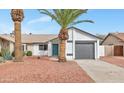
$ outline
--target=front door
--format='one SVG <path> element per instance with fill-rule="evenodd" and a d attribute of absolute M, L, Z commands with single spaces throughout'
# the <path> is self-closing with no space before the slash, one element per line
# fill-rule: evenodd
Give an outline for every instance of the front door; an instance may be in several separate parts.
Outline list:
<path fill-rule="evenodd" d="M 58 56 L 58 44 L 53 44 L 52 47 L 52 56 Z"/>

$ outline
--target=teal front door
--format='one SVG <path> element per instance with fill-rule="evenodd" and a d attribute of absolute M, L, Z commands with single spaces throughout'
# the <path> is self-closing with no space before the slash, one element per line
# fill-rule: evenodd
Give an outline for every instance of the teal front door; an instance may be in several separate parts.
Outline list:
<path fill-rule="evenodd" d="M 58 44 L 53 44 L 52 47 L 52 56 L 58 56 Z"/>

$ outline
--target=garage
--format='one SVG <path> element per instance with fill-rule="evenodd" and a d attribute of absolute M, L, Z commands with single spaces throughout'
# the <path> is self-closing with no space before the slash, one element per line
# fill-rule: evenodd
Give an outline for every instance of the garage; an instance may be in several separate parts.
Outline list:
<path fill-rule="evenodd" d="M 95 47 L 94 42 L 88 42 L 84 41 L 86 42 L 82 41 L 76 41 L 75 44 L 75 59 L 94 59 L 95 57 L 95 48 L 94 45 Z"/>

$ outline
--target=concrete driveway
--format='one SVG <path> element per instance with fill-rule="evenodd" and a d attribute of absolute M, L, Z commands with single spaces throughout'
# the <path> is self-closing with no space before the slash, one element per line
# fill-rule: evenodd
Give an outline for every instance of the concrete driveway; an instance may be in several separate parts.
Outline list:
<path fill-rule="evenodd" d="M 114 83 L 120 83 L 124 82 L 124 68 L 122 68 L 118 66 L 112 64 L 99 60 L 76 60 L 76 61 L 80 66 L 80 68 L 81 66 L 83 70 L 84 69 L 87 73 L 95 82 L 104 83 L 111 83 L 109 82 Z"/>

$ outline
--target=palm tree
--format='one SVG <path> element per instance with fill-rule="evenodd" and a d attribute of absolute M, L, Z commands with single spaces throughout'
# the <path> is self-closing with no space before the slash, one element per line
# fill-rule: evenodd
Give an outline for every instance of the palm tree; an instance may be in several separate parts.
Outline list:
<path fill-rule="evenodd" d="M 23 10 L 21 9 L 12 9 L 11 11 L 11 15 L 12 19 L 14 22 L 14 27 L 15 41 L 15 60 L 13 61 L 17 62 L 21 62 L 22 60 L 22 51 L 21 38 L 21 23 L 24 17 Z"/>
<path fill-rule="evenodd" d="M 53 9 L 52 11 L 50 10 L 43 9 L 39 9 L 39 12 L 42 14 L 44 14 L 50 17 L 54 20 L 61 26 L 61 30 L 60 31 L 58 37 L 60 41 L 60 47 L 59 58 L 59 62 L 66 62 L 65 51 L 66 41 L 68 38 L 68 27 L 84 22 L 94 23 L 92 22 L 94 21 L 88 20 L 77 20 L 79 16 L 80 16 L 85 13 L 87 13 L 87 9 L 79 9 L 81 10 L 77 9 Z"/>

